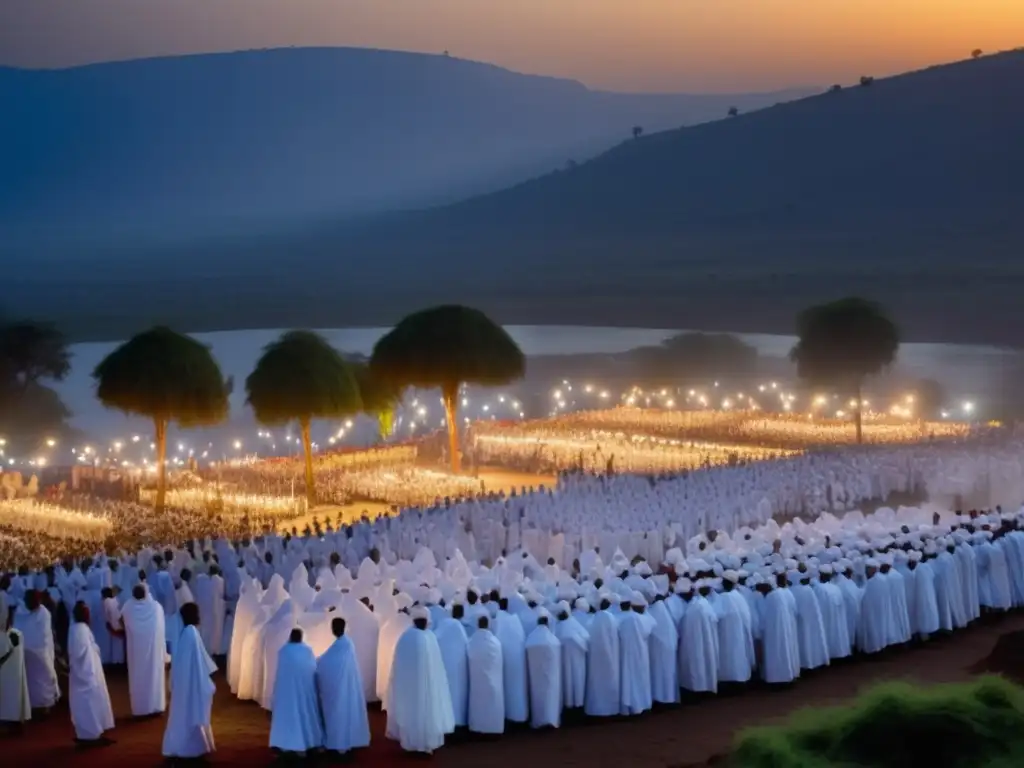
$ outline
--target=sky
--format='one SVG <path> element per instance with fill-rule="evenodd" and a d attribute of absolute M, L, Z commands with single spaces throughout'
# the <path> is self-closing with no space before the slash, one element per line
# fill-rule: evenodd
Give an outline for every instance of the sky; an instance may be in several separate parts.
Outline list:
<path fill-rule="evenodd" d="M 353 46 L 433 52 L 490 62 L 522 72 L 570 77 L 595 88 L 630 91 L 733 92 L 850 82 L 863 74 L 881 76 L 966 57 L 976 47 L 990 53 L 1024 45 L 1024 0 L 0 0 L 0 66 L 59 67 L 119 59 L 283 46 Z"/>

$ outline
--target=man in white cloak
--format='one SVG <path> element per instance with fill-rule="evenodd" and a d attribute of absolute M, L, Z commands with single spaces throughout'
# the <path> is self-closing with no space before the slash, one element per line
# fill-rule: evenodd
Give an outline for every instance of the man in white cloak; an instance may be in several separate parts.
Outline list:
<path fill-rule="evenodd" d="M 526 639 L 520 619 L 508 611 L 509 600 L 502 596 L 499 600 L 499 610 L 495 618 L 495 635 L 501 644 L 502 650 L 504 702 L 505 718 L 514 723 L 526 723 L 529 717 L 527 668 L 525 646 Z"/>
<path fill-rule="evenodd" d="M 324 743 L 324 734 L 317 693 L 317 663 L 313 651 L 303 640 L 303 631 L 293 627 L 287 642 L 279 651 L 276 667 L 278 674 L 273 691 L 270 747 L 278 751 L 301 755 L 322 748 Z"/>
<path fill-rule="evenodd" d="M 651 675 L 649 641 L 654 625 L 643 613 L 646 608 L 646 602 L 640 592 L 633 592 L 619 619 L 619 636 L 621 653 L 620 670 L 620 715 L 638 715 L 651 709 L 653 705 L 651 686 Z"/>
<path fill-rule="evenodd" d="M 166 758 L 195 759 L 214 751 L 215 746 L 211 723 L 211 716 L 215 685 L 210 676 L 218 669 L 206 651 L 198 627 L 200 619 L 199 607 L 194 603 L 185 603 L 180 610 L 182 630 L 178 637 L 171 663 L 171 702 L 163 740 L 162 753 Z"/>
<path fill-rule="evenodd" d="M 610 612 L 611 603 L 606 598 L 600 601 L 600 609 L 594 616 L 589 629 L 590 639 L 588 657 L 587 682 L 585 700 L 585 712 L 588 716 L 599 717 L 618 716 L 620 706 L 620 643 L 617 618 Z"/>
<path fill-rule="evenodd" d="M 100 651 L 90 628 L 90 619 L 88 606 L 80 600 L 73 608 L 73 622 L 70 628 L 67 647 L 69 668 L 68 692 L 70 713 L 76 736 L 76 741 L 97 744 L 114 743 L 103 735 L 114 728 L 114 719 L 107 686 L 105 679 Z"/>
<path fill-rule="evenodd" d="M 589 634 L 572 614 L 570 605 L 565 600 L 557 605 L 557 621 L 554 631 L 562 646 L 562 676 L 563 708 L 568 709 L 582 709 L 585 704 L 585 699 L 587 668 L 587 655 L 589 644 Z"/>
<path fill-rule="evenodd" d="M 37 591 L 31 590 L 25 593 L 23 605 L 19 607 L 15 615 L 14 626 L 22 635 L 26 671 L 28 679 L 29 693 L 32 708 L 47 711 L 56 704 L 60 697 L 60 690 L 55 668 L 55 651 L 51 615 L 48 609 L 40 603 Z"/>
<path fill-rule="evenodd" d="M 561 722 L 562 702 L 562 656 L 561 643 L 549 627 L 550 615 L 545 609 L 541 608 L 536 613 L 537 624 L 526 640 L 530 710 L 530 723 L 532 728 L 559 727 Z"/>
<path fill-rule="evenodd" d="M 131 713 L 137 717 L 147 716 L 162 713 L 166 707 L 165 673 L 166 647 L 163 607 L 150 597 L 144 585 L 138 584 L 133 588 L 132 597 L 122 608 L 122 620 L 125 627 Z"/>
<path fill-rule="evenodd" d="M 386 736 L 399 742 L 404 750 L 429 754 L 444 745 L 445 735 L 453 732 L 455 728 L 449 687 L 440 650 L 435 635 L 427 630 L 429 614 L 426 608 L 417 606 L 411 610 L 412 626 L 403 632 L 394 649 L 386 699 L 388 703 Z"/>
<path fill-rule="evenodd" d="M 469 697 L 468 682 L 467 634 L 463 624 L 464 614 L 462 605 L 457 603 L 452 606 L 452 614 L 444 618 L 434 630 L 441 653 L 448 681 L 456 727 L 464 727 L 468 721 L 468 701 Z"/>
<path fill-rule="evenodd" d="M 469 640 L 467 650 L 469 670 L 469 702 L 468 725 L 471 732 L 486 734 L 500 734 L 504 732 L 505 716 L 503 681 L 504 675 L 501 643 L 490 630 L 491 618 L 482 615 L 478 620 L 478 629 Z"/>
<path fill-rule="evenodd" d="M 31 709 L 24 655 L 24 645 L 20 632 L 13 629 L 0 632 L 0 723 L 13 723 L 19 725 L 31 719 Z"/>
<path fill-rule="evenodd" d="M 344 754 L 354 749 L 368 747 L 371 739 L 363 684 L 354 645 L 346 634 L 346 621 L 339 616 L 331 620 L 331 630 L 336 640 L 316 662 L 316 679 L 323 716 L 325 734 L 324 745 L 326 749 L 336 753 Z"/>

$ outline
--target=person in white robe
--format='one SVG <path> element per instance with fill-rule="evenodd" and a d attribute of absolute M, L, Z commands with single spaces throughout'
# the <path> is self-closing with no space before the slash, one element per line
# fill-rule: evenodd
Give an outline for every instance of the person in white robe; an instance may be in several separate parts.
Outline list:
<path fill-rule="evenodd" d="M 400 610 L 392 616 L 383 618 L 379 634 L 378 647 L 376 661 L 376 690 L 377 696 L 381 701 L 382 709 L 387 711 L 389 704 L 387 697 L 391 676 L 391 668 L 393 664 L 395 649 L 399 640 L 412 623 L 409 613 L 404 610 Z"/>
<path fill-rule="evenodd" d="M 715 596 L 712 606 L 715 612 L 718 641 L 718 659 L 717 680 L 721 683 L 745 683 L 750 680 L 755 664 L 752 625 L 748 601 L 736 588 L 739 581 L 738 573 L 730 570 L 723 573 L 723 591 Z"/>
<path fill-rule="evenodd" d="M 620 660 L 620 715 L 638 715 L 653 708 L 653 699 L 651 689 L 651 676 L 649 640 L 654 628 L 654 623 L 646 615 L 646 601 L 639 592 L 635 592 L 620 604 L 622 612 L 619 618 Z"/>
<path fill-rule="evenodd" d="M 238 693 L 240 680 L 243 654 L 243 646 L 250 628 L 258 617 L 262 616 L 259 589 L 253 579 L 245 578 L 240 581 L 239 598 L 234 611 L 234 621 L 228 653 L 227 675 L 230 689 L 233 693 Z"/>
<path fill-rule="evenodd" d="M 537 611 L 537 625 L 526 640 L 530 711 L 530 723 L 532 728 L 560 727 L 563 698 L 562 693 L 562 677 L 561 644 L 549 626 L 550 614 L 542 608 Z"/>
<path fill-rule="evenodd" d="M 912 626 L 916 636 L 919 640 L 924 641 L 928 639 L 940 629 L 940 619 L 939 604 L 936 589 L 936 577 L 933 565 L 935 554 L 922 556 L 920 564 L 915 567 L 914 586 L 915 595 L 914 600 L 915 614 L 912 618 Z"/>
<path fill-rule="evenodd" d="M 711 593 L 710 585 L 705 581 L 699 581 L 696 586 L 697 592 L 687 604 L 680 627 L 680 638 L 678 656 L 679 681 L 681 689 L 694 693 L 717 693 L 720 649 L 718 630 L 718 617 L 708 598 Z"/>
<path fill-rule="evenodd" d="M 601 600 L 598 611 L 591 622 L 589 631 L 590 637 L 585 704 L 585 712 L 588 716 L 597 717 L 617 716 L 619 712 L 621 694 L 620 643 L 617 618 L 610 612 L 611 604 L 607 598 Z"/>
<path fill-rule="evenodd" d="M 256 663 L 262 662 L 263 669 L 261 689 L 257 689 L 256 699 L 264 709 L 272 710 L 273 692 L 277 677 L 277 664 L 280 650 L 289 642 L 292 630 L 296 627 L 298 605 L 289 598 L 278 607 L 277 611 L 265 627 L 263 638 Z"/>
<path fill-rule="evenodd" d="M 273 690 L 270 748 L 284 752 L 302 755 L 323 747 L 325 735 L 321 718 L 317 688 L 317 660 L 312 650 L 303 640 L 303 631 L 293 627 L 286 643 L 278 652 L 277 670 L 279 674 Z"/>
<path fill-rule="evenodd" d="M 862 599 L 857 641 L 858 650 L 868 654 L 877 653 L 885 649 L 896 633 L 891 624 L 894 616 L 892 591 L 889 580 L 879 574 L 879 562 L 870 558 L 865 564 L 866 580 Z"/>
<path fill-rule="evenodd" d="M 163 739 L 162 754 L 166 759 L 195 759 L 214 751 L 215 747 L 211 718 L 215 686 L 211 676 L 218 668 L 205 649 L 199 629 L 200 611 L 196 603 L 185 603 L 180 610 L 182 630 L 177 639 L 171 663 L 170 681 L 171 697 L 168 717 Z"/>
<path fill-rule="evenodd" d="M 652 699 L 655 703 L 668 704 L 678 703 L 680 697 L 679 692 L 677 652 L 679 641 L 678 627 L 667 606 L 663 595 L 658 595 L 649 607 L 648 614 L 655 622 L 649 643 Z"/>
<path fill-rule="evenodd" d="M 848 658 L 851 654 L 850 635 L 847 624 L 847 613 L 842 592 L 832 581 L 834 573 L 832 566 L 826 564 L 819 567 L 818 581 L 812 585 L 819 607 L 825 632 L 829 658 L 833 660 Z"/>
<path fill-rule="evenodd" d="M 490 629 L 492 619 L 482 615 L 478 620 L 478 628 L 468 642 L 467 651 L 469 670 L 469 698 L 468 727 L 471 732 L 483 734 L 502 734 L 505 726 L 504 668 L 501 643 Z"/>
<path fill-rule="evenodd" d="M 60 697 L 60 689 L 55 667 L 55 651 L 51 615 L 48 609 L 39 603 L 39 593 L 29 589 L 25 594 L 22 606 L 17 607 L 13 626 L 21 633 L 24 651 L 25 667 L 28 678 L 30 700 L 32 708 L 47 711 L 55 705 Z"/>
<path fill-rule="evenodd" d="M 31 707 L 24 656 L 24 645 L 21 634 L 17 629 L 0 631 L 0 723 L 11 723 L 19 725 L 31 719 Z"/>
<path fill-rule="evenodd" d="M 766 593 L 762 605 L 762 645 L 761 676 L 765 683 L 772 684 L 789 684 L 800 675 L 800 656 L 797 623 L 797 609 L 795 599 L 786 585 L 786 577 L 783 573 L 776 576 L 776 586 Z"/>
<path fill-rule="evenodd" d="M 200 609 L 201 619 L 201 634 L 209 655 L 220 655 L 224 641 L 224 631 L 226 615 L 226 606 L 224 596 L 225 585 L 218 566 L 212 565 L 209 569 L 209 574 L 199 574 L 196 578 L 195 597 Z"/>
<path fill-rule="evenodd" d="M 316 679 L 325 731 L 324 746 L 327 750 L 342 754 L 370 745 L 371 737 L 366 706 L 365 693 L 354 645 L 346 634 L 346 620 L 335 616 L 331 621 L 331 629 L 335 640 L 325 653 L 316 660 Z"/>
<path fill-rule="evenodd" d="M 449 684 L 453 712 L 456 727 L 464 727 L 468 722 L 468 705 L 469 701 L 467 644 L 468 640 L 463 621 L 464 617 L 463 606 L 459 603 L 454 603 L 451 616 L 446 616 L 434 629 Z"/>
<path fill-rule="evenodd" d="M 830 660 L 826 632 L 819 602 L 810 583 L 810 574 L 805 571 L 794 574 L 794 582 L 790 588 L 797 605 L 797 627 L 801 669 L 812 670 L 828 665 Z"/>
<path fill-rule="evenodd" d="M 526 639 L 520 619 L 508 611 L 509 601 L 504 596 L 499 599 L 499 610 L 494 620 L 495 634 L 502 648 L 504 705 L 505 717 L 508 721 L 515 723 L 525 723 L 529 720 L 528 678 L 525 645 Z"/>
<path fill-rule="evenodd" d="M 69 707 L 77 741 L 93 743 L 113 743 L 103 735 L 114 728 L 114 719 L 100 652 L 90 628 L 88 607 L 80 600 L 73 608 L 73 621 L 70 628 L 67 648 L 69 669 L 68 690 Z"/>
<path fill-rule="evenodd" d="M 132 598 L 125 603 L 122 609 L 122 620 L 125 628 L 131 714 L 138 717 L 162 713 L 166 707 L 165 673 L 166 647 L 163 607 L 149 596 L 145 586 L 140 583 L 133 588 Z"/>
<path fill-rule="evenodd" d="M 411 610 L 412 625 L 403 632 L 395 645 L 386 698 L 388 704 L 386 734 L 387 738 L 398 741 L 404 751 L 429 754 L 443 746 L 446 735 L 454 732 L 455 726 L 449 686 L 436 636 L 428 630 L 429 613 L 425 607 L 417 606 Z"/>
<path fill-rule="evenodd" d="M 121 607 L 111 588 L 107 587 L 102 590 L 102 600 L 101 604 L 104 622 L 110 643 L 110 652 L 109 663 L 113 665 L 124 665 L 126 657 L 125 635 L 121 618 Z"/>
<path fill-rule="evenodd" d="M 562 646 L 562 678 L 563 708 L 568 709 L 582 709 L 585 705 L 587 666 L 587 655 L 589 644 L 589 633 L 572 614 L 570 605 L 564 600 L 556 606 L 557 618 L 554 631 Z"/>

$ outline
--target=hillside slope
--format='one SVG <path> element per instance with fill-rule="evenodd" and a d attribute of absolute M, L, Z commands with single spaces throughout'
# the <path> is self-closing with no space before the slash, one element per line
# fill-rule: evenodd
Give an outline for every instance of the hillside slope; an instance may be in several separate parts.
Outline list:
<path fill-rule="evenodd" d="M 439 301 L 473 302 L 509 323 L 589 324 L 790 333 L 795 312 L 805 304 L 856 292 L 888 303 L 912 340 L 1024 343 L 1024 142 L 1024 52 L 1012 52 L 889 78 L 719 121 L 630 140 L 590 162 L 459 204 L 363 222 L 265 237 L 224 240 L 148 256 L 148 263 L 162 263 L 159 280 L 125 275 L 113 290 L 106 281 L 64 289 L 47 282 L 47 306 L 59 311 L 86 297 L 94 307 L 104 295 L 107 328 L 139 316 L 175 319 L 195 327 L 335 326 L 388 323 L 413 308 Z M 109 251 L 93 254 L 107 265 L 124 263 L 122 257 Z"/>
<path fill-rule="evenodd" d="M 107 234 L 158 235 L 172 227 L 194 234 L 234 224 L 239 230 L 396 207 L 431 204 L 498 188 L 603 151 L 639 125 L 654 130 L 720 117 L 733 102 L 746 109 L 770 105 L 793 94 L 765 94 L 748 96 L 626 95 L 590 91 L 577 82 L 515 73 L 495 66 L 443 56 L 360 49 L 285 49 L 147 59 L 56 70 L 0 70 L 0 104 L 5 106 L 0 132 L 0 168 L 6 169 L 0 195 L 0 227 L 29 232 L 31 245 L 58 226 L 101 243 Z"/>

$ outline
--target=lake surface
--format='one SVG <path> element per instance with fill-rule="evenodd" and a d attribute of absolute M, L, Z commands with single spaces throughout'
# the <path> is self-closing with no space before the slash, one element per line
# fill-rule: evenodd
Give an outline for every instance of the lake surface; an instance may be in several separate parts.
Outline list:
<path fill-rule="evenodd" d="M 931 344 L 906 344 L 901 347 L 899 367 L 915 376 L 930 376 L 941 379 L 951 394 L 981 398 L 995 383 L 994 371 L 1007 354 L 995 348 Z M 657 344 L 680 330 L 553 326 L 508 326 L 508 330 L 528 356 L 540 355 L 624 352 L 638 346 Z M 113 439 L 133 431 L 148 431 L 148 424 L 104 409 L 95 399 L 91 373 L 97 363 L 115 347 L 116 342 L 73 344 L 72 373 L 57 388 L 74 415 L 74 425 L 100 438 Z M 235 378 L 236 389 L 232 397 L 232 417 L 240 422 L 252 423 L 244 405 L 243 383 L 259 356 L 263 347 L 280 335 L 281 329 L 198 333 L 195 337 L 211 347 L 225 374 Z M 369 354 L 374 344 L 388 328 L 363 328 L 359 329 L 323 329 L 319 331 L 337 348 L 343 351 Z M 785 356 L 795 341 L 794 337 L 753 334 L 740 336 L 766 356 Z"/>

